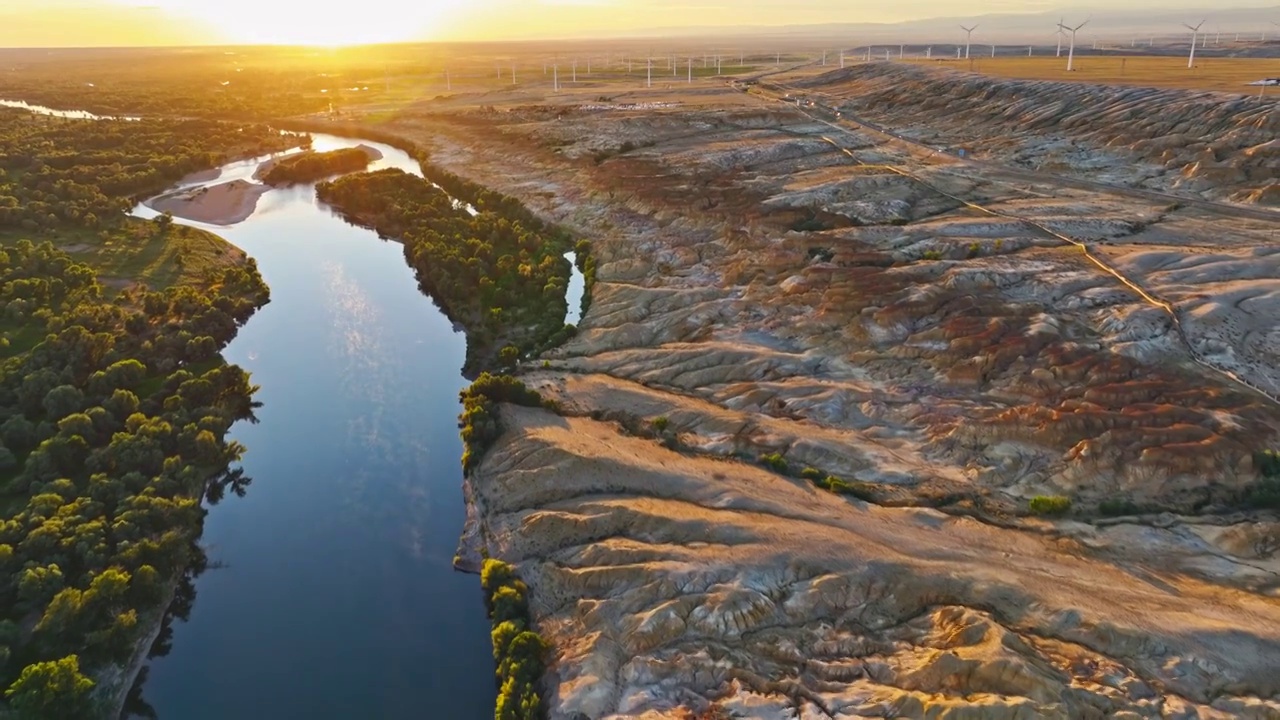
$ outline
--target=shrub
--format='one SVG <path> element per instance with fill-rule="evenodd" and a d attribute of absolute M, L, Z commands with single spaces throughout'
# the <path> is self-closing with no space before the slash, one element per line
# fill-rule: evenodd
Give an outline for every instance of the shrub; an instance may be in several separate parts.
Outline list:
<path fill-rule="evenodd" d="M 1029 506 L 1031 512 L 1037 515 L 1062 515 L 1068 512 L 1071 508 L 1072 502 L 1069 498 L 1062 496 L 1037 496 L 1030 499 Z"/>
<path fill-rule="evenodd" d="M 1280 480 L 1268 479 L 1254 484 L 1246 489 L 1242 498 L 1243 504 L 1248 507 L 1262 509 L 1280 509 Z"/>
<path fill-rule="evenodd" d="M 873 502 L 874 498 L 873 486 L 866 483 L 848 481 L 829 475 L 815 483 L 820 487 L 832 493 L 851 496 L 866 502 Z"/>
<path fill-rule="evenodd" d="M 780 474 L 788 474 L 788 463 L 780 453 L 764 454 L 759 457 L 759 462 L 763 465 L 771 470 Z"/>
<path fill-rule="evenodd" d="M 462 462 L 465 473 L 470 473 L 484 453 L 501 433 L 495 405 L 503 402 L 529 407 L 543 407 L 548 405 L 537 391 L 530 389 L 519 380 L 509 375 L 492 375 L 486 372 L 459 394 L 464 408 L 459 418 L 460 434 L 464 443 Z"/>
<path fill-rule="evenodd" d="M 823 474 L 815 468 L 811 467 L 804 467 L 800 473 L 802 478 L 817 482 L 823 478 Z"/>
<path fill-rule="evenodd" d="M 968 258 L 974 258 L 978 257 L 981 251 L 981 245 L 977 242 L 972 242 L 968 247 Z"/>
<path fill-rule="evenodd" d="M 520 351 L 518 347 L 512 344 L 508 344 L 501 348 L 499 353 L 499 357 L 503 364 L 509 367 L 515 366 L 520 357 Z"/>
<path fill-rule="evenodd" d="M 665 416 L 659 416 L 650 421 L 651 426 L 654 431 L 658 433 L 662 433 L 666 431 L 669 426 L 669 419 Z"/>
<path fill-rule="evenodd" d="M 1280 476 L 1280 453 L 1275 450 L 1264 450 L 1254 453 L 1253 457 L 1255 466 L 1262 477 L 1269 478 Z"/>

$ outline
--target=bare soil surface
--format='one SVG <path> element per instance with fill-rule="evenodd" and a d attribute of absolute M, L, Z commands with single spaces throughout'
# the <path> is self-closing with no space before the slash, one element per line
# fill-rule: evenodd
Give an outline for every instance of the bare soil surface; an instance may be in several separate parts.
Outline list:
<path fill-rule="evenodd" d="M 424 144 L 441 166 L 510 194 L 593 243 L 599 278 L 578 336 L 523 377 L 561 405 L 561 413 L 504 407 L 505 433 L 469 480 L 473 537 L 493 556 L 513 562 L 532 590 L 534 622 L 555 648 L 545 690 L 552 719 L 680 718 L 717 709 L 752 718 L 1280 718 L 1280 527 L 1273 512 L 1242 509 L 1243 495 L 1261 480 L 1253 452 L 1277 445 L 1280 267 L 1271 223 L 1042 183 L 1018 182 L 869 133 L 843 132 L 749 93 L 704 84 L 687 93 L 665 88 L 600 101 L 592 89 L 549 97 L 514 94 L 420 103 L 376 127 Z M 1074 505 L 1064 518 L 1033 517 L 1027 502 L 1036 495 L 1066 495 Z M 799 476 L 804 467 L 837 477 L 857 496 L 834 494 Z"/>
<path fill-rule="evenodd" d="M 782 73 L 770 78 L 833 99 L 837 107 L 882 124 L 904 135 L 938 147 L 964 148 L 970 155 L 1048 173 L 1066 173 L 1110 183 L 1270 207 L 1280 206 L 1280 114 L 1275 97 L 1051 80 L 1016 80 L 906 63 L 872 63 L 814 75 L 811 67 L 797 73 Z"/>
<path fill-rule="evenodd" d="M 270 187 L 242 180 L 234 180 L 229 182 L 166 194 L 147 201 L 147 206 L 159 212 L 166 212 L 184 219 L 218 225 L 231 225 L 247 219 L 253 212 L 260 197 L 268 191 Z"/>

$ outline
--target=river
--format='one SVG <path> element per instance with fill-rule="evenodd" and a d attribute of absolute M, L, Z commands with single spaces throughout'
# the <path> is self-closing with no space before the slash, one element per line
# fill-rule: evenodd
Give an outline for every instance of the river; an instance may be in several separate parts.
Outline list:
<path fill-rule="evenodd" d="M 251 218 L 230 227 L 208 227 L 254 256 L 271 290 L 271 302 L 249 321 L 223 354 L 247 369 L 260 389 L 259 424 L 237 423 L 230 436 L 249 448 L 242 465 L 253 481 L 245 498 L 228 497 L 207 515 L 202 542 L 214 567 L 196 579 L 197 600 L 189 622 L 176 624 L 171 654 L 153 661 L 142 693 L 163 720 L 279 720 L 325 718 L 492 718 L 495 692 L 489 629 L 477 578 L 453 572 L 451 563 L 464 517 L 457 417 L 466 339 L 421 292 L 398 244 L 378 239 L 375 233 L 346 223 L 316 201 L 312 184 L 267 191 Z M 418 174 L 417 165 L 405 153 L 383 144 L 314 134 L 317 151 L 368 143 L 385 156 L 370 168 L 396 167 Z M 215 183 L 251 174 L 255 161 L 229 165 Z M 134 213 L 149 218 L 155 213 L 141 206 Z"/>

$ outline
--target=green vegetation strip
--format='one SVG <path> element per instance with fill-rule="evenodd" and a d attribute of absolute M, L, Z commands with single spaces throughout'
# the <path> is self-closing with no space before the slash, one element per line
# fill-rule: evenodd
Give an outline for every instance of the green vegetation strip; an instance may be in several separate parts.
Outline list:
<path fill-rule="evenodd" d="M 403 241 L 406 259 L 416 274 L 423 291 L 431 295 L 449 317 L 467 330 L 468 356 L 464 371 L 471 377 L 481 371 L 513 367 L 516 361 L 562 343 L 576 330 L 564 323 L 570 268 L 562 255 L 572 248 L 565 236 L 536 220 L 518 201 L 485 191 L 458 193 L 478 203 L 479 212 L 473 216 L 452 200 L 449 186 L 442 190 L 430 182 L 395 168 L 376 172 L 350 175 L 317 185 L 318 198 L 340 210 L 350 220 Z"/>
<path fill-rule="evenodd" d="M 492 625 L 491 635 L 499 689 L 495 710 L 495 720 L 540 720 L 545 715 L 541 697 L 535 688 L 546 668 L 545 659 L 550 649 L 543 638 L 531 629 L 526 584 L 516 576 L 513 566 L 495 559 L 486 559 L 482 567 L 481 580 Z"/>
<path fill-rule="evenodd" d="M 363 170 L 368 166 L 372 159 L 369 153 L 360 148 L 343 148 L 326 152 L 305 151 L 276 161 L 260 178 L 266 184 L 275 186 L 306 183 L 332 176 Z"/>

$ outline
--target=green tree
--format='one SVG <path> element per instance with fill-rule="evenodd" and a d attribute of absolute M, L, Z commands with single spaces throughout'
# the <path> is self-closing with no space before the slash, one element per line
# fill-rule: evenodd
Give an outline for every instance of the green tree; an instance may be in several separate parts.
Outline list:
<path fill-rule="evenodd" d="M 9 472 L 18 466 L 17 459 L 13 452 L 3 445 L 0 445 L 0 473 Z"/>
<path fill-rule="evenodd" d="M 43 407 L 50 420 L 56 421 L 73 413 L 79 412 L 84 406 L 84 394 L 77 388 L 70 385 L 60 385 L 50 390 L 43 400 Z"/>
<path fill-rule="evenodd" d="M 4 422 L 0 429 L 0 438 L 6 446 L 18 452 L 29 450 L 35 445 L 36 439 L 35 427 L 24 415 L 15 415 Z"/>
<path fill-rule="evenodd" d="M 11 706 L 25 720 L 65 720 L 90 717 L 93 713 L 93 705 L 89 695 L 95 683 L 80 672 L 78 655 L 73 654 L 54 661 L 38 662 L 24 667 L 18 679 L 4 692 Z"/>
<path fill-rule="evenodd" d="M 126 419 L 138 411 L 140 403 L 139 399 L 133 392 L 123 389 L 116 389 L 103 403 L 103 407 L 117 419 L 122 420 Z"/>

